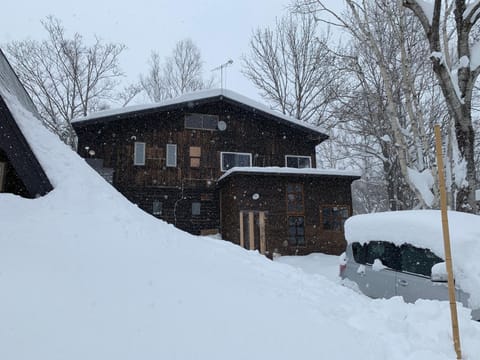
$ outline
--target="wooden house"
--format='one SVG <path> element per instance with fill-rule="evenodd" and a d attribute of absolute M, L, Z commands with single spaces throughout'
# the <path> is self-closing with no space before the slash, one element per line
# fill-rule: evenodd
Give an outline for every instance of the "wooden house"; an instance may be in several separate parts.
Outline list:
<path fill-rule="evenodd" d="M 214 89 L 191 94 L 159 104 L 104 111 L 76 120 L 73 124 L 78 136 L 78 152 L 125 196 L 149 213 L 193 234 L 207 234 L 220 233 L 224 239 L 271 256 L 275 252 L 282 254 L 304 254 L 316 251 L 337 254 L 344 250 L 343 222 L 352 213 L 350 185 L 358 177 L 356 173 L 315 169 L 315 147 L 328 137 L 316 128 L 271 110 L 263 105 L 228 90 Z"/>
<path fill-rule="evenodd" d="M 36 158 L 23 134 L 22 130 L 19 124 L 21 120 L 15 111 L 19 106 L 26 109 L 40 120 L 40 116 L 37 111 L 31 99 L 18 79 L 15 73 L 0 49 L 0 193 L 4 192 L 16 194 L 24 197 L 31 198 L 44 195 L 52 189 L 52 187 L 43 169 Z"/>

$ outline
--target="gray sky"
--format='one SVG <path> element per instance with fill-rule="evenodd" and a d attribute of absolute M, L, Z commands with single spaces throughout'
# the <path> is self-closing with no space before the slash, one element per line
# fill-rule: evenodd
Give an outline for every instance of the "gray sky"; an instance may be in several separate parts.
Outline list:
<path fill-rule="evenodd" d="M 57 0 L 16 0 L 3 3 L 0 15 L 0 22 L 2 29 L 0 33 L 0 45 L 12 40 L 39 39 L 46 36 L 39 21 L 49 15 L 54 15 L 62 21 L 68 33 L 79 32 L 88 41 L 96 34 L 106 41 L 120 42 L 126 45 L 128 49 L 121 55 L 121 65 L 129 80 L 133 81 L 146 71 L 148 59 L 152 50 L 158 51 L 161 56 L 169 56 L 176 42 L 188 37 L 192 39 L 201 50 L 204 63 L 204 75 L 211 76 L 210 70 L 231 59 L 235 62 L 226 71 L 227 88 L 258 100 L 257 91 L 240 72 L 242 54 L 248 53 L 248 42 L 254 28 L 274 25 L 276 19 L 285 14 L 288 0 L 137 0 L 133 2 L 106 0 L 85 0 L 79 1 Z M 220 87 L 220 75 L 217 71 L 217 86 Z M 339 0 L 331 0 L 333 4 Z"/>

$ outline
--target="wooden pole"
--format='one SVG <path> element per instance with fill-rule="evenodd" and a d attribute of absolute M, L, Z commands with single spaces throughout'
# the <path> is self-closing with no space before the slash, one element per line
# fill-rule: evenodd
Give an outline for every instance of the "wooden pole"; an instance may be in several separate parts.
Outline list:
<path fill-rule="evenodd" d="M 240 212 L 239 215 L 240 239 L 240 246 L 244 248 L 245 248 L 244 235 L 244 227 L 243 216 L 243 212 Z"/>
<path fill-rule="evenodd" d="M 435 125 L 436 150 L 440 195 L 440 199 L 443 235 L 444 239 L 444 245 L 446 266 L 448 277 L 448 285 L 453 338 L 455 351 L 458 359 L 462 359 L 458 320 L 455 293 L 455 288 L 451 252 L 449 230 L 448 222 L 447 203 L 446 190 L 445 186 L 444 171 L 440 125 Z"/>
<path fill-rule="evenodd" d="M 259 225 L 260 249 L 260 253 L 264 255 L 265 255 L 266 251 L 266 246 L 265 227 L 265 213 L 264 211 L 260 211 L 259 214 Z"/>
<path fill-rule="evenodd" d="M 251 211 L 248 213 L 249 225 L 249 240 L 250 250 L 255 250 L 255 238 L 254 233 L 255 235 L 254 228 L 254 213 L 255 212 Z"/>

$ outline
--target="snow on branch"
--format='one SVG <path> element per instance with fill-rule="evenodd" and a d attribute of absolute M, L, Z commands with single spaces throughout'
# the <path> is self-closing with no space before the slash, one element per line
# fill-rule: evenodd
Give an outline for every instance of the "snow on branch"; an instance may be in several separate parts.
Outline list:
<path fill-rule="evenodd" d="M 409 179 L 413 184 L 421 195 L 425 203 L 429 207 L 433 207 L 435 197 L 433 193 L 432 189 L 434 185 L 434 181 L 432 173 L 430 169 L 427 169 L 420 172 L 416 170 L 409 167 L 408 170 L 408 175 Z"/>

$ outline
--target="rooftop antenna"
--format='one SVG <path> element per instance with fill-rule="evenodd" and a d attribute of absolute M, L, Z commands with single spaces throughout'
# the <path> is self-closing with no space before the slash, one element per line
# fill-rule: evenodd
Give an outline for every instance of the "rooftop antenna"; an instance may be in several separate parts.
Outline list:
<path fill-rule="evenodd" d="M 226 67 L 234 63 L 232 59 L 229 59 L 228 61 L 211 70 L 211 72 L 220 70 L 221 76 L 221 89 L 226 88 Z M 224 82 L 224 68 L 225 70 L 225 85 Z"/>

